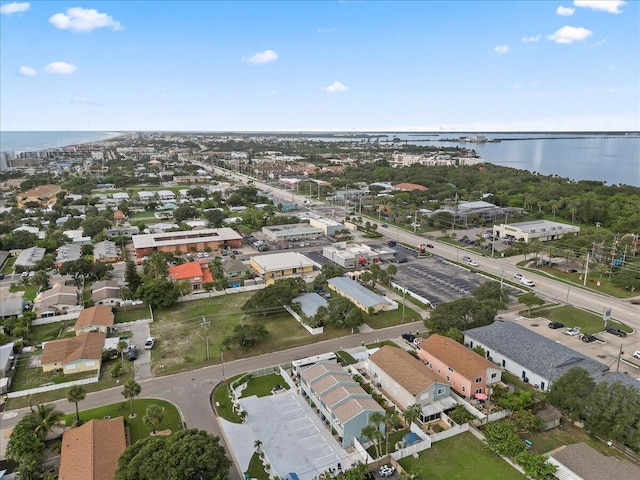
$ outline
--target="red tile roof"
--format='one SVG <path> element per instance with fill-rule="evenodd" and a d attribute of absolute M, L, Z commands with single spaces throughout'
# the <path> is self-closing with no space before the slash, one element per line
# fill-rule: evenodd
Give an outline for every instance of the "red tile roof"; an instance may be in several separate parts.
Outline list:
<path fill-rule="evenodd" d="M 189 262 L 184 264 L 171 267 L 168 269 L 169 277 L 177 281 L 186 280 L 191 280 L 197 277 L 201 277 L 203 283 L 213 282 L 213 278 L 207 264 L 201 264 L 197 262 Z"/>
<path fill-rule="evenodd" d="M 114 316 L 111 307 L 105 306 L 94 306 L 81 311 L 73 329 L 77 330 L 91 326 L 112 326 L 114 323 Z"/>

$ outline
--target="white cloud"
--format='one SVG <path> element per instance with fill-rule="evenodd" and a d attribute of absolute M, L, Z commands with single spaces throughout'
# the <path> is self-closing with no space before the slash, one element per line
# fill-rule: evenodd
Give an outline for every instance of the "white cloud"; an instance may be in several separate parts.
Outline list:
<path fill-rule="evenodd" d="M 49 22 L 58 29 L 65 30 L 70 30 L 76 32 L 90 32 L 97 28 L 111 28 L 115 31 L 124 29 L 120 23 L 107 14 L 99 12 L 95 9 L 86 9 L 79 7 L 68 8 L 66 14 L 58 13 L 49 18 Z"/>
<path fill-rule="evenodd" d="M 522 83 L 514 84 L 511 89 L 518 90 L 525 88 L 531 88 L 539 86 L 541 84 L 537 81 L 531 81 L 533 82 L 526 83 Z"/>
<path fill-rule="evenodd" d="M 19 74 L 23 76 L 34 76 L 37 74 L 36 70 L 31 67 L 25 66 L 21 66 L 18 71 Z"/>
<path fill-rule="evenodd" d="M 10 15 L 16 13 L 23 13 L 30 10 L 30 3 L 26 2 L 15 2 L 7 4 L 0 6 L 0 14 L 6 15 Z"/>
<path fill-rule="evenodd" d="M 74 97 L 68 102 L 72 104 L 77 104 L 95 106 L 101 106 L 104 104 L 102 103 L 97 101 L 89 98 L 83 97 Z"/>
<path fill-rule="evenodd" d="M 564 16 L 571 16 L 574 14 L 575 10 L 574 8 L 559 6 L 556 11 L 557 15 Z"/>
<path fill-rule="evenodd" d="M 274 90 L 272 90 L 268 92 L 264 95 L 268 97 L 272 97 L 276 96 L 277 92 Z"/>
<path fill-rule="evenodd" d="M 493 48 L 493 52 L 497 54 L 505 54 L 509 52 L 509 46 L 507 45 L 500 45 L 502 46 L 497 46 Z"/>
<path fill-rule="evenodd" d="M 337 80 L 330 85 L 322 88 L 322 91 L 332 94 L 340 93 L 345 91 L 349 88 Z"/>
<path fill-rule="evenodd" d="M 541 39 L 541 35 L 535 35 L 537 36 L 523 37 L 522 40 L 525 43 L 530 43 L 537 42 Z"/>
<path fill-rule="evenodd" d="M 592 46 L 599 46 L 607 43 L 608 42 L 608 38 L 606 36 L 605 38 L 599 41 L 595 42 Z"/>
<path fill-rule="evenodd" d="M 247 62 L 255 64 L 263 64 L 277 61 L 279 57 L 278 53 L 272 50 L 268 49 L 261 52 L 258 52 L 252 56 L 248 58 L 243 57 L 242 60 L 243 62 Z"/>
<path fill-rule="evenodd" d="M 335 28 L 318 28 L 317 31 L 317 33 L 331 33 L 335 31 Z"/>
<path fill-rule="evenodd" d="M 627 2 L 623 0 L 574 0 L 574 6 L 579 7 L 589 8 L 593 10 L 606 12 L 616 14 L 622 13 L 620 7 L 624 6 Z"/>
<path fill-rule="evenodd" d="M 593 32 L 587 29 L 580 27 L 564 26 L 556 31 L 554 34 L 547 36 L 547 39 L 556 43 L 561 44 L 570 44 L 576 41 L 582 41 L 591 36 Z"/>
<path fill-rule="evenodd" d="M 71 74 L 77 70 L 77 66 L 64 62 L 53 62 L 49 64 L 43 69 L 48 73 L 53 74 L 57 74 L 66 75 Z"/>

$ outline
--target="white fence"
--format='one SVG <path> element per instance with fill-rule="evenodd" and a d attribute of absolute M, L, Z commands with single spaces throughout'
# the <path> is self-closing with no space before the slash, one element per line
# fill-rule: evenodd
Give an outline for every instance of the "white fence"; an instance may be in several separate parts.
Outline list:
<path fill-rule="evenodd" d="M 429 436 L 432 443 L 460 434 L 469 430 L 469 423 L 466 423 L 462 425 L 455 424 L 450 428 L 442 432 L 436 433 Z"/>
<path fill-rule="evenodd" d="M 198 293 L 184 296 L 179 298 L 177 302 L 182 302 L 201 299 L 205 298 L 209 298 L 231 294 L 253 291 L 260 290 L 266 288 L 266 284 L 262 283 L 257 285 L 252 285 L 230 288 L 220 291 L 213 291 L 209 292 L 203 291 L 202 293 Z"/>
<path fill-rule="evenodd" d="M 22 390 L 8 393 L 8 398 L 17 398 L 22 397 L 33 394 L 41 393 L 54 390 L 62 389 L 70 387 L 74 385 L 84 385 L 98 382 L 100 375 L 100 371 L 98 371 L 97 375 L 94 377 L 73 381 L 57 384 L 44 386 L 30 389 L 26 390 Z"/>
<path fill-rule="evenodd" d="M 322 334 L 324 330 L 322 326 L 320 327 L 311 327 L 305 324 L 301 316 L 295 312 L 292 308 L 288 306 L 284 306 L 285 310 L 291 314 L 309 333 L 313 335 L 317 335 Z"/>
<path fill-rule="evenodd" d="M 44 325 L 68 320 L 74 320 L 78 318 L 80 313 L 81 309 L 76 311 L 62 315 L 53 316 L 34 319 L 31 323 L 32 326 Z"/>
<path fill-rule="evenodd" d="M 370 464 L 374 462 L 374 459 L 370 456 L 365 447 L 361 444 L 357 438 L 354 438 L 354 447 L 357 452 L 361 455 L 364 460 L 365 464 Z"/>
<path fill-rule="evenodd" d="M 394 282 L 391 282 L 390 285 L 394 288 L 399 290 L 400 292 L 408 294 L 411 297 L 426 305 L 427 305 L 433 308 L 433 306 L 429 300 L 423 297 L 403 286 Z"/>
<path fill-rule="evenodd" d="M 429 448 L 431 448 L 432 442 L 431 438 L 419 427 L 412 422 L 410 426 L 410 431 L 416 434 L 420 437 L 421 441 L 413 444 L 404 448 L 391 453 L 391 457 L 396 461 L 401 459 L 418 453 Z"/>

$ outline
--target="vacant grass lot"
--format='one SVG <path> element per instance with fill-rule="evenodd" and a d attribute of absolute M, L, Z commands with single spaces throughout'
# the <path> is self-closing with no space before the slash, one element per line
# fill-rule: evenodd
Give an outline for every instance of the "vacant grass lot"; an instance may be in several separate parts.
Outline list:
<path fill-rule="evenodd" d="M 71 320 L 67 321 L 57 322 L 41 325 L 31 327 L 32 337 L 30 343 L 33 345 L 38 345 L 45 341 L 50 341 L 65 337 L 69 334 L 70 330 L 69 329 L 75 325 L 75 320 Z"/>
<path fill-rule="evenodd" d="M 401 304 L 398 309 L 389 311 L 382 312 L 372 315 L 364 314 L 364 322 L 373 329 L 380 329 L 401 324 L 402 322 L 402 315 L 403 309 Z M 404 310 L 404 321 L 408 323 L 421 320 L 421 316 L 409 307 L 405 305 Z"/>
<path fill-rule="evenodd" d="M 125 309 L 120 308 L 116 311 L 115 316 L 115 323 L 124 323 L 138 320 L 151 318 L 151 314 L 148 305 L 140 305 L 138 306 L 132 306 Z"/>
<path fill-rule="evenodd" d="M 567 327 L 580 327 L 581 332 L 587 334 L 592 334 L 600 332 L 604 330 L 602 317 L 571 306 L 562 306 L 546 309 L 539 309 L 532 313 L 532 318 L 544 317 L 551 321 L 560 321 Z M 632 332 L 631 328 L 625 325 L 609 320 L 606 327 L 612 327 L 619 328 L 628 333 Z"/>
<path fill-rule="evenodd" d="M 151 429 L 144 424 L 144 414 L 147 407 L 153 404 L 158 405 L 164 409 L 164 417 L 162 422 L 155 431 L 170 430 L 174 432 L 182 428 L 182 421 L 176 407 L 169 402 L 163 400 L 153 399 L 134 399 L 133 404 L 133 409 L 136 414 L 135 418 L 129 418 L 131 405 L 129 400 L 124 400 L 116 404 L 109 405 L 88 410 L 80 411 L 80 419 L 85 423 L 90 420 L 95 419 L 103 419 L 106 417 L 115 418 L 119 416 L 124 417 L 125 423 L 129 428 L 131 444 L 150 436 Z M 69 426 L 75 421 L 75 412 L 64 417 L 66 425 Z M 77 405 L 82 409 L 82 401 Z"/>
<path fill-rule="evenodd" d="M 522 480 L 526 478 L 515 469 L 505 462 L 484 444 L 470 433 L 468 432 L 434 443 L 432 447 L 420 453 L 419 458 L 415 459 L 411 456 L 403 459 L 399 462 L 406 471 L 417 475 L 417 478 L 433 480 L 484 480 L 489 479 L 512 480 Z"/>
<path fill-rule="evenodd" d="M 607 275 L 596 274 L 588 274 L 586 287 L 593 290 L 619 298 L 629 298 L 638 295 L 638 292 L 627 291 L 614 285 L 609 279 Z M 561 265 L 560 269 L 542 266 L 534 269 L 529 269 L 532 271 L 543 272 L 551 276 L 565 280 L 581 287 L 583 286 L 583 279 L 580 272 L 574 273 L 568 273 L 564 271 L 564 261 L 560 261 Z"/>
<path fill-rule="evenodd" d="M 312 343 L 351 334 L 351 329 L 325 328 L 325 334 L 312 336 L 286 312 L 268 316 L 247 317 L 240 308 L 253 293 L 240 293 L 205 299 L 179 303 L 167 309 L 154 311 L 154 322 L 151 326 L 151 334 L 159 340 L 152 352 L 153 370 L 154 375 L 164 375 L 222 362 L 220 353 L 224 348 L 223 341 L 240 322 L 263 322 L 270 334 L 254 347 L 244 348 L 234 345 L 228 350 L 224 350 L 224 361 L 230 361 Z M 205 332 L 208 336 L 210 360 L 206 359 Z M 203 316 L 209 324 L 202 327 Z"/>

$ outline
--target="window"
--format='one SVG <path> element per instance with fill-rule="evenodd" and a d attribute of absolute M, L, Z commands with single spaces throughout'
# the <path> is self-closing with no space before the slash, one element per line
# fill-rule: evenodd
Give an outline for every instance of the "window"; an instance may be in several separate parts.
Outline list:
<path fill-rule="evenodd" d="M 497 377 L 497 373 L 493 373 L 491 376 L 492 380 L 493 379 Z"/>
<path fill-rule="evenodd" d="M 445 388 L 438 388 L 436 394 L 439 395 L 443 395 L 445 392 Z"/>
<path fill-rule="evenodd" d="M 448 367 L 449 372 L 453 372 L 454 370 L 450 367 Z"/>
<path fill-rule="evenodd" d="M 502 363 L 502 367 L 505 368 L 506 366 L 506 361 L 503 359 L 501 363 Z"/>
<path fill-rule="evenodd" d="M 446 379 L 449 383 L 450 379 L 450 378 L 447 374 Z"/>
<path fill-rule="evenodd" d="M 482 381 L 482 377 L 478 377 L 475 379 L 475 383 L 481 383 Z"/>
<path fill-rule="evenodd" d="M 482 392 L 482 388 L 479 388 L 475 390 L 475 394 L 483 393 Z"/>
<path fill-rule="evenodd" d="M 466 387 L 463 386 L 462 388 L 462 392 L 466 392 Z"/>
<path fill-rule="evenodd" d="M 437 369 L 437 373 L 440 374 L 441 374 L 441 370 L 439 369 Z"/>

